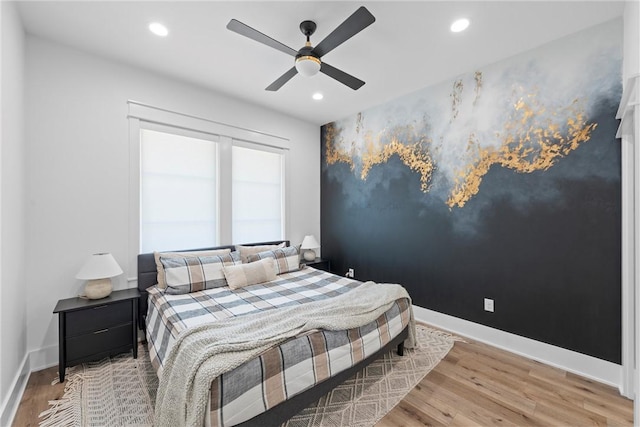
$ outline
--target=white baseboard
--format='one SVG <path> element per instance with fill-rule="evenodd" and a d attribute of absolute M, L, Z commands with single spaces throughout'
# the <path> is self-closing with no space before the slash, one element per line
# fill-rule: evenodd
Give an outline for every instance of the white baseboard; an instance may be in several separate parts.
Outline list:
<path fill-rule="evenodd" d="M 582 376 L 620 389 L 622 384 L 622 369 L 621 365 L 616 364 L 576 352 L 513 334 L 472 322 L 413 305 L 415 319 L 461 336 L 485 343 L 490 345 Z"/>
<path fill-rule="evenodd" d="M 37 371 L 58 365 L 59 361 L 58 345 L 51 345 L 53 346 L 44 347 L 30 352 L 29 355 L 30 364 L 31 368 L 31 372 Z"/>
<path fill-rule="evenodd" d="M 21 399 L 27 384 L 31 370 L 29 360 L 29 356 L 27 353 L 22 361 L 20 368 L 16 374 L 11 384 L 10 391 L 2 403 L 0 410 L 0 426 L 7 426 L 12 425 L 13 419 L 17 411 Z"/>
<path fill-rule="evenodd" d="M 0 426 L 7 426 L 11 425 L 16 413 L 25 390 L 30 374 L 37 371 L 58 365 L 58 346 L 54 345 L 34 350 L 26 354 L 22 362 L 21 367 L 13 381 L 8 395 L 0 408 Z"/>

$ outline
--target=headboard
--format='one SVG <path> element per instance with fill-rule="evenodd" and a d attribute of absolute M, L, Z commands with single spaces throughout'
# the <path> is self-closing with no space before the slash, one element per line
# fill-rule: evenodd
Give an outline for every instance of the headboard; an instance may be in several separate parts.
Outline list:
<path fill-rule="evenodd" d="M 144 330 L 146 329 L 145 319 L 147 312 L 147 308 L 148 296 L 147 289 L 157 283 L 157 270 L 155 260 L 154 253 L 147 253 L 145 254 L 139 254 L 137 259 L 138 269 L 137 277 L 138 289 L 140 292 L 138 316 L 139 316 L 139 327 Z M 225 245 L 216 247 L 208 248 L 180 250 L 169 252 L 180 252 L 197 251 L 221 249 L 235 249 L 235 245 Z M 285 246 L 290 246 L 290 240 L 279 240 L 281 241 L 261 242 L 257 243 L 241 244 L 241 246 L 273 245 L 285 242 Z"/>

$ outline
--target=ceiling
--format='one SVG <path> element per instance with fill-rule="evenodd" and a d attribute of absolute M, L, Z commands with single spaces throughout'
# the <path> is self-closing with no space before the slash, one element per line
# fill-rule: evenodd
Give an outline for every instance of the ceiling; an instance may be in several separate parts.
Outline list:
<path fill-rule="evenodd" d="M 349 2 L 307 1 L 286 2 L 154 1 L 43 1 L 26 1 L 17 6 L 27 32 L 105 57 L 230 95 L 319 125 L 348 116 L 373 106 L 540 45 L 552 40 L 622 15 L 625 2 L 611 1 L 496 1 Z M 293 57 L 227 30 L 226 24 L 234 18 L 297 50 L 305 43 L 298 26 L 302 20 L 314 20 L 318 27 L 310 41 L 316 45 L 362 4 L 376 17 L 376 22 L 322 58 L 330 64 L 367 82 L 357 92 L 322 74 L 311 77 L 296 76 L 275 93 L 263 90 L 293 65 Z M 146 27 L 153 21 L 160 21 L 169 28 L 169 36 L 162 39 L 150 33 Z M 449 32 L 450 22 L 459 17 L 467 17 L 472 23 L 464 33 Z M 314 101 L 311 97 L 314 92 L 324 93 L 324 100 Z"/>

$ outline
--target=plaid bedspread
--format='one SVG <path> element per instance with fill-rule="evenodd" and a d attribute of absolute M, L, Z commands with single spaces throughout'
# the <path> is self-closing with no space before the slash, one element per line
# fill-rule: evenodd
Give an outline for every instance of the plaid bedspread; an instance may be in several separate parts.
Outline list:
<path fill-rule="evenodd" d="M 252 418 L 291 397 L 356 364 L 385 345 L 402 331 L 409 321 L 408 300 L 399 300 L 384 314 L 368 325 L 345 331 L 315 331 L 297 337 L 267 351 L 260 356 L 221 376 L 214 380 L 211 387 L 211 426 L 234 425 Z M 277 280 L 265 284 L 249 286 L 233 291 L 226 287 L 213 289 L 182 295 L 168 295 L 154 288 L 149 289 L 149 308 L 147 316 L 147 339 L 152 363 L 160 376 L 164 358 L 180 333 L 187 328 L 245 314 L 329 298 L 347 292 L 361 283 L 357 281 L 307 267 L 301 270 L 280 275 Z"/>

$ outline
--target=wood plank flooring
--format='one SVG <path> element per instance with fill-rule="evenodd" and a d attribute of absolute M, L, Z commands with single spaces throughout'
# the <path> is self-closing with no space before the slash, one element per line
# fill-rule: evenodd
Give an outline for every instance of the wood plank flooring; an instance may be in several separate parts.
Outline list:
<path fill-rule="evenodd" d="M 48 401 L 60 399 L 64 393 L 64 384 L 51 385 L 52 380 L 57 377 L 58 371 L 58 366 L 54 366 L 46 369 L 31 373 L 25 390 L 12 425 L 16 427 L 31 427 L 39 425 L 39 414 L 43 411 L 49 408 Z"/>
<path fill-rule="evenodd" d="M 617 389 L 472 340 L 464 339 L 468 342 L 456 342 L 452 350 L 399 404 L 378 423 L 376 427 L 429 426 L 584 426 L 590 425 L 609 426 L 633 426 L 633 402 L 620 396 Z"/>
<path fill-rule="evenodd" d="M 583 426 L 592 425 L 615 426 L 633 426 L 633 402 L 620 396 L 616 389 L 481 343 L 465 340 L 468 342 L 457 342 L 447 356 L 384 418 L 378 423 L 377 427 L 452 426 Z M 57 374 L 57 366 L 45 370 L 32 373 L 12 426 L 18 427 L 37 426 L 39 413 L 48 408 L 48 400 L 59 399 L 63 393 L 63 385 L 50 386 L 51 381 Z"/>

